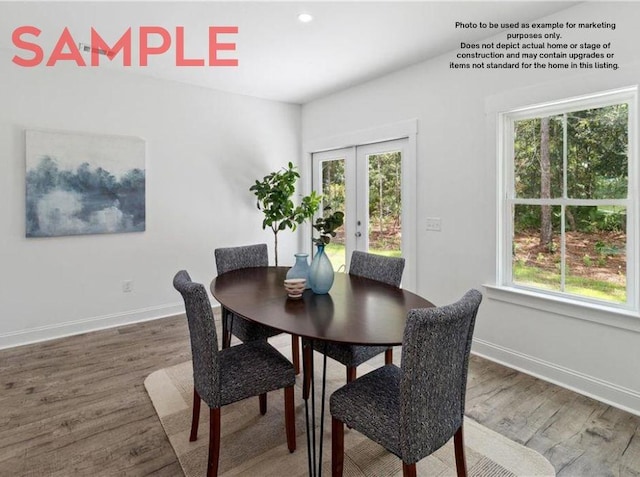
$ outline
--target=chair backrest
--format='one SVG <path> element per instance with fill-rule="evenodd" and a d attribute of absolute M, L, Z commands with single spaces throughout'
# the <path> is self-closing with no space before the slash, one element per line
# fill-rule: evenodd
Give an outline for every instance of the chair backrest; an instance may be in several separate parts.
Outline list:
<path fill-rule="evenodd" d="M 402 375 L 400 387 L 401 411 L 400 442 L 403 458 L 406 462 L 417 461 L 430 454 L 446 443 L 461 426 L 464 414 L 468 362 L 476 316 L 483 296 L 479 291 L 471 289 L 456 303 L 441 307 L 410 310 L 408 315 L 403 340 L 401 369 Z"/>
<path fill-rule="evenodd" d="M 214 318 L 209 298 L 203 284 L 192 282 L 188 273 L 184 269 L 175 275 L 173 284 L 183 297 L 189 328 L 192 354 L 194 386 L 203 400 L 211 407 L 219 407 L 220 393 L 218 346 Z"/>
<path fill-rule="evenodd" d="M 349 274 L 359 276 L 378 281 L 397 287 L 401 286 L 400 285 L 405 264 L 405 259 L 401 257 L 390 257 L 373 254 L 360 251 L 353 251 L 350 262 L 349 270 Z"/>
<path fill-rule="evenodd" d="M 234 270 L 253 267 L 264 267 L 268 266 L 268 250 L 266 244 L 255 244 L 255 245 L 221 248 L 215 249 L 214 253 L 218 275 Z"/>

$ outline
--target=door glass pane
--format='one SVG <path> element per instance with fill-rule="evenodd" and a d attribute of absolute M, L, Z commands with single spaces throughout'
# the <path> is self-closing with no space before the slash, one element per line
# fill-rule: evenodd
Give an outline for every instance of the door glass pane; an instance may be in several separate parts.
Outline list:
<path fill-rule="evenodd" d="M 514 230 L 512 246 L 512 273 L 514 283 L 533 286 L 550 290 L 561 291 L 561 237 L 560 233 L 561 225 L 561 210 L 560 206 L 514 205 Z"/>
<path fill-rule="evenodd" d="M 626 208 L 615 206 L 574 206 L 566 208 L 566 292 L 591 298 L 619 303 L 626 303 Z"/>
<path fill-rule="evenodd" d="M 345 159 L 336 159 L 321 162 L 321 192 L 323 199 L 321 210 L 328 206 L 332 209 L 328 212 L 341 211 L 346 214 L 345 200 L 346 194 L 345 171 Z M 325 247 L 325 251 L 330 259 L 335 271 L 344 272 L 346 263 L 345 240 L 346 224 L 335 231 L 337 235 L 332 238 L 330 243 Z M 347 218 L 345 214 L 345 224 L 347 223 Z"/>
<path fill-rule="evenodd" d="M 401 216 L 402 207 L 401 200 L 401 155 L 399 151 L 367 155 L 369 186 L 368 190 L 369 210 L 368 239 L 370 253 L 391 256 L 401 256 L 401 235 L 402 231 Z"/>

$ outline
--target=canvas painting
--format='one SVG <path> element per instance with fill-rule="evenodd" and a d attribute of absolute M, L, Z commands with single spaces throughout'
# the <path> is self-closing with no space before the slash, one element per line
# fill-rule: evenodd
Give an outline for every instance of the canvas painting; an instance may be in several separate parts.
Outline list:
<path fill-rule="evenodd" d="M 26 130 L 26 237 L 46 237 L 70 235 L 139 232 L 145 230 L 145 143 L 143 139 L 134 137 L 86 134 L 33 130 Z"/>

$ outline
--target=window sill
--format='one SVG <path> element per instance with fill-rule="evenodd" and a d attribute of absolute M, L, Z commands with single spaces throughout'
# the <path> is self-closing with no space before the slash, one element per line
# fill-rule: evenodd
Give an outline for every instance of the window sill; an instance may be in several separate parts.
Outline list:
<path fill-rule="evenodd" d="M 640 314 L 633 311 L 594 304 L 580 302 L 560 297 L 551 296 L 527 290 L 489 284 L 483 284 L 487 297 L 494 300 L 505 302 L 534 309 L 557 314 L 636 332 L 640 334 Z"/>

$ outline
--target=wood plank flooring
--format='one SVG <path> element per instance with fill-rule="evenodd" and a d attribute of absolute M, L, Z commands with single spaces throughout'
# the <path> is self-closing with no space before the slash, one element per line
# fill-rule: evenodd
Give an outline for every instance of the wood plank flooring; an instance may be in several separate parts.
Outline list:
<path fill-rule="evenodd" d="M 640 477 L 640 418 L 571 391 L 477 357 L 473 356 L 470 363 L 470 370 L 467 389 L 466 414 L 477 421 L 509 438 L 541 453 L 553 464 L 558 476 L 595 477 Z"/>
<path fill-rule="evenodd" d="M 190 347 L 185 317 L 178 316 L 164 319 L 0 351 L 0 476 L 181 476 L 182 472 L 143 386 L 144 378 L 154 370 L 190 360 Z M 640 418 L 559 387 L 477 357 L 471 357 L 467 397 L 467 414 L 478 422 L 542 453 L 552 462 L 559 476 L 600 477 L 640 477 Z"/>

